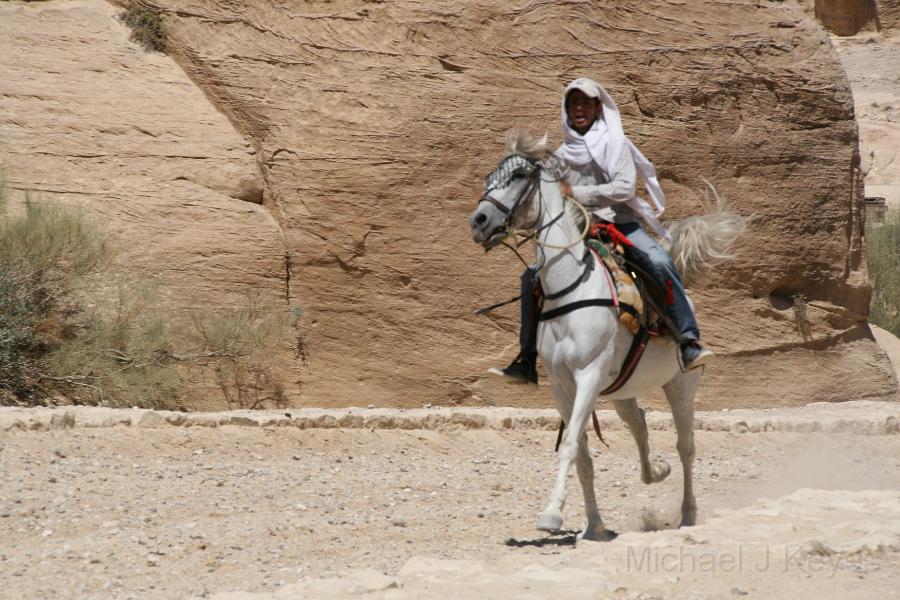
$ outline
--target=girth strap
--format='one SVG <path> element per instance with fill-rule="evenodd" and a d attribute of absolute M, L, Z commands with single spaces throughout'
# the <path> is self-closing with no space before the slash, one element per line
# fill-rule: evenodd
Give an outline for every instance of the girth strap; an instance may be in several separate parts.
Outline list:
<path fill-rule="evenodd" d="M 601 298 L 599 299 L 587 299 L 574 302 L 546 311 L 542 311 L 538 319 L 540 321 L 550 320 L 569 313 L 579 309 L 593 306 L 604 307 L 614 307 L 613 300 L 608 298 Z"/>
<path fill-rule="evenodd" d="M 579 285 L 587 280 L 593 270 L 594 262 L 592 252 L 587 247 L 583 258 L 584 268 L 581 275 L 567 287 L 557 292 L 550 294 L 544 294 L 543 296 L 545 300 L 553 300 L 564 296 L 576 289 Z"/>
<path fill-rule="evenodd" d="M 647 346 L 650 336 L 648 329 L 642 326 L 634 338 L 627 354 L 622 368 L 616 380 L 605 389 L 599 393 L 600 396 L 612 394 L 620 389 L 627 383 L 634 372 Z"/>

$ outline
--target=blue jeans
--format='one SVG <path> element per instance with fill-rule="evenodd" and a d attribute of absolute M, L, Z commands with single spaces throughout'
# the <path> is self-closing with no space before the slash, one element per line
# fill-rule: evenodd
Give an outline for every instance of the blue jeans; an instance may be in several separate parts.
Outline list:
<path fill-rule="evenodd" d="M 700 341 L 700 332 L 692 308 L 688 302 L 682 280 L 669 254 L 650 236 L 644 231 L 638 223 L 616 224 L 616 228 L 624 234 L 637 248 L 643 252 L 644 258 L 638 258 L 640 267 L 646 271 L 667 291 L 666 296 L 670 296 L 671 303 L 666 302 L 664 308 L 667 315 L 674 323 L 680 334 L 681 341 Z"/>

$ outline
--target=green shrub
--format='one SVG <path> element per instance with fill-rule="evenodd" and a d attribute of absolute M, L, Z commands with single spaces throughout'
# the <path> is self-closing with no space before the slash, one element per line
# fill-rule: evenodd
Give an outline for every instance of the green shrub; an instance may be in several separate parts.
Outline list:
<path fill-rule="evenodd" d="M 167 37 L 160 11 L 142 5 L 136 2 L 132 2 L 121 17 L 123 21 L 132 31 L 130 39 L 142 45 L 145 49 L 162 53 L 167 53 Z"/>
<path fill-rule="evenodd" d="M 283 386 L 270 362 L 273 348 L 285 348 L 289 346 L 291 333 L 296 330 L 296 318 L 292 324 L 285 311 L 280 310 L 263 301 L 257 294 L 247 294 L 245 303 L 241 308 L 204 315 L 195 315 L 192 321 L 193 327 L 188 329 L 187 347 L 191 353 L 186 358 L 193 365 L 208 369 L 213 375 L 219 389 L 230 408 L 253 409 L 269 406 L 281 407 L 287 404 Z"/>
<path fill-rule="evenodd" d="M 869 271 L 873 286 L 873 292 L 869 318 L 870 322 L 889 331 L 895 335 L 900 336 L 900 208 L 895 208 L 887 211 L 883 224 L 869 222 L 866 229 Z"/>
<path fill-rule="evenodd" d="M 70 401 L 77 404 L 165 409 L 181 409 L 185 383 L 171 354 L 175 343 L 175 335 L 160 311 L 149 310 L 149 303 L 156 293 L 150 285 L 121 285 L 112 306 L 83 309 L 78 324 L 69 335 L 45 355 L 42 362 L 45 367 L 44 380 L 53 382 L 56 388 Z"/>
<path fill-rule="evenodd" d="M 156 292 L 153 286 L 120 286 L 113 311 L 93 309 L 73 336 L 48 355 L 46 361 L 54 381 L 66 389 L 66 396 L 81 404 L 168 409 L 183 409 L 185 397 L 199 393 L 213 394 L 204 388 L 209 381 L 218 388 L 228 408 L 248 409 L 285 406 L 286 402 L 283 386 L 270 363 L 273 350 L 286 344 L 293 329 L 279 310 L 262 302 L 253 294 L 248 295 L 244 307 L 192 315 L 189 323 L 174 323 L 164 310 L 155 306 Z"/>
<path fill-rule="evenodd" d="M 76 298 L 88 276 L 104 269 L 110 256 L 104 237 L 95 226 L 78 211 L 59 205 L 45 205 L 28 200 L 19 211 L 11 211 L 6 203 L 2 187 L 0 187 L 0 393 L 2 403 L 19 402 L 37 395 L 41 386 L 40 356 L 70 334 L 74 318 L 78 311 Z"/>
<path fill-rule="evenodd" d="M 32 310 L 26 299 L 22 297 L 21 288 L 4 271 L 0 270 L 0 391 L 6 391 L 8 395 L 17 396 L 24 394 L 28 387 L 26 380 L 26 366 L 21 357 L 35 345 L 34 333 L 31 320 Z"/>
<path fill-rule="evenodd" d="M 108 264 L 111 254 L 104 234 L 78 210 L 58 204 L 41 204 L 28 199 L 21 214 L 9 215 L 4 201 L 0 200 L 0 211 L 6 214 L 0 226 L 0 266 L 27 296 L 36 311 L 45 314 L 63 302 L 84 283 L 85 277 L 103 270 Z"/>
<path fill-rule="evenodd" d="M 170 409 L 184 408 L 185 398 L 197 393 L 208 395 L 218 389 L 229 408 L 279 407 L 286 404 L 284 389 L 270 361 L 273 350 L 289 348 L 294 331 L 286 309 L 270 305 L 251 293 L 244 305 L 236 309 L 212 311 L 176 318 L 158 305 L 155 285 L 130 281 L 117 286 L 115 298 L 97 302 L 105 296 L 94 287 L 113 256 L 105 233 L 80 211 L 62 206 L 28 201 L 19 211 L 5 205 L 3 189 L 0 185 L 0 404 L 41 404 L 49 402 Z"/>

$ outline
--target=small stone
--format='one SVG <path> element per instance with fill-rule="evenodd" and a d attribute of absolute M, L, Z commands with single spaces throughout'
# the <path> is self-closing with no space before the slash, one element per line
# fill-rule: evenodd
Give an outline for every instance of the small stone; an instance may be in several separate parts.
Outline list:
<path fill-rule="evenodd" d="M 734 433 L 739 433 L 741 434 L 749 432 L 750 429 L 748 424 L 744 421 L 740 421 L 735 423 L 731 426 L 731 431 Z"/>
<path fill-rule="evenodd" d="M 748 594 L 749 593 L 745 590 L 739 587 L 733 587 L 731 591 L 733 595 L 743 596 Z"/>
<path fill-rule="evenodd" d="M 404 528 L 408 525 L 407 524 L 406 520 L 399 517 L 395 517 L 391 518 L 391 524 L 396 527 L 400 527 Z"/>

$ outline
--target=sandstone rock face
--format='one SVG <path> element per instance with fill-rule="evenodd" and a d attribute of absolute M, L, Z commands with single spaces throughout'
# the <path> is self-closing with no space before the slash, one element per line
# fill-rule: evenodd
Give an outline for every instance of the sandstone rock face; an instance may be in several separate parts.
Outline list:
<path fill-rule="evenodd" d="M 302 392 L 292 389 L 296 401 L 311 405 L 550 404 L 548 389 L 524 392 L 486 379 L 485 368 L 508 361 L 517 350 L 515 306 L 479 318 L 473 309 L 515 295 L 519 261 L 499 251 L 484 257 L 470 241 L 465 218 L 480 193 L 482 178 L 502 157 L 502 134 L 510 126 L 527 125 L 559 139 L 559 96 L 566 82 L 581 73 L 604 82 L 619 103 L 630 137 L 655 161 L 676 218 L 698 211 L 701 176 L 710 180 L 738 211 L 759 217 L 716 286 L 694 293 L 705 341 L 723 356 L 708 373 L 698 403 L 702 406 L 795 404 L 895 394 L 896 382 L 886 356 L 871 342 L 864 324 L 869 298 L 860 234 L 862 188 L 851 94 L 825 33 L 793 3 L 644 2 L 510 5 L 506 2 L 373 3 L 362 1 L 275 3 L 264 1 L 160 0 L 176 61 L 247 141 L 243 141 L 167 58 L 144 53 L 127 41 L 112 9 L 98 2 L 6 4 L 1 27 L 28 31 L 3 54 L 9 92 L 0 97 L 4 143 L 31 164 L 41 148 L 31 148 L 32 130 L 49 127 L 50 115 L 75 110 L 92 114 L 91 135 L 72 131 L 72 145 L 45 175 L 15 186 L 69 192 L 74 182 L 118 201 L 91 200 L 113 216 L 125 232 L 153 226 L 181 231 L 165 240 L 146 238 L 134 255 L 137 268 L 163 269 L 175 285 L 201 286 L 210 294 L 250 283 L 273 293 L 289 285 L 288 300 L 305 310 L 301 349 L 306 361 L 295 365 Z M 23 93 L 44 49 L 27 38 L 60 28 L 58 45 L 71 55 L 86 49 L 91 60 L 51 61 L 61 73 L 39 79 L 47 89 Z M 83 93 L 76 106 L 52 107 L 38 97 Z M 82 156 L 105 140 L 123 140 L 100 159 Z M 162 143 L 157 163 L 134 149 Z M 97 46 L 120 62 L 90 67 L 98 58 Z M 64 31 L 91 44 L 66 45 Z M 89 28 L 72 24 L 90 13 Z M 45 125 L 29 120 L 46 110 Z M 26 141 L 8 142 L 7 129 Z M 262 186 L 263 206 L 245 201 L 258 198 Z"/>
<path fill-rule="evenodd" d="M 173 42 L 193 79 L 211 94 L 258 146 L 272 204 L 277 205 L 292 257 L 292 295 L 309 316 L 304 336 L 309 356 L 303 389 L 315 403 L 347 403 L 363 397 L 378 403 L 460 402 L 547 403 L 547 390 L 528 395 L 494 385 L 481 377 L 485 367 L 509 360 L 515 349 L 515 307 L 489 319 L 470 316 L 475 308 L 513 294 L 519 268 L 515 259 L 498 253 L 484 257 L 470 244 L 464 220 L 480 190 L 480 180 L 500 159 L 502 131 L 519 123 L 548 130 L 557 141 L 559 92 L 570 77 L 584 73 L 605 81 L 623 109 L 627 129 L 658 165 L 675 217 L 697 211 L 700 176 L 710 179 L 738 210 L 760 217 L 716 288 L 695 294 L 708 343 L 725 356 L 704 384 L 704 403 L 741 404 L 777 391 L 779 404 L 893 393 L 890 366 L 862 329 L 869 293 L 861 250 L 860 173 L 851 95 L 826 36 L 793 5 L 732 4 L 711 9 L 707 3 L 643 3 L 640 8 L 585 4 L 509 6 L 500 2 L 428 4 L 310 3 L 301 11 L 270 3 L 182 2 L 159 2 L 168 13 Z"/>
<path fill-rule="evenodd" d="M 285 247 L 277 221 L 262 203 L 262 186 L 254 150 L 169 57 L 145 51 L 128 40 L 130 32 L 116 17 L 118 9 L 102 1 L 0 3 L 0 166 L 11 198 L 82 205 L 99 215 L 118 250 L 116 271 L 125 278 L 156 279 L 162 289 L 162 302 L 175 313 L 241 306 L 249 289 L 284 303 L 286 284 Z"/>
<path fill-rule="evenodd" d="M 815 15 L 827 29 L 839 35 L 854 35 L 875 19 L 876 14 L 875 9 L 871 0 L 815 0 Z"/>

